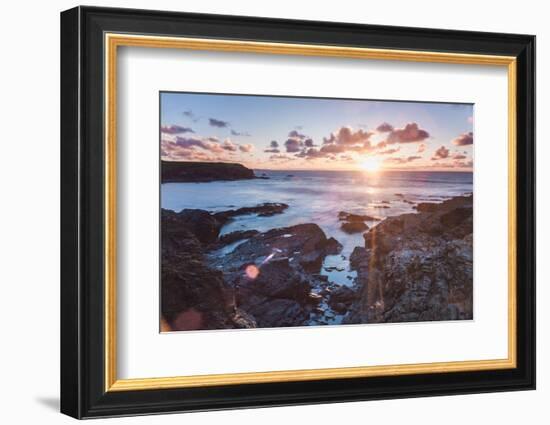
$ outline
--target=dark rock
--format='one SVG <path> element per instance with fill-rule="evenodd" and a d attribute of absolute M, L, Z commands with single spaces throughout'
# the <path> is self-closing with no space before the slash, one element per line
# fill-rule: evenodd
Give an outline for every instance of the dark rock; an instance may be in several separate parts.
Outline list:
<path fill-rule="evenodd" d="M 312 223 L 283 228 L 273 229 L 257 235 L 240 245 L 231 253 L 220 260 L 224 265 L 223 269 L 233 269 L 241 267 L 246 262 L 262 261 L 268 258 L 287 257 L 311 272 L 318 272 L 324 257 L 333 251 L 335 243 L 329 240 L 319 226 Z"/>
<path fill-rule="evenodd" d="M 244 239 L 247 239 L 256 235 L 259 233 L 257 230 L 239 230 L 241 231 L 236 231 L 220 236 L 219 240 L 219 244 L 223 245 L 227 245 Z"/>
<path fill-rule="evenodd" d="M 341 224 L 341 229 L 345 232 L 350 234 L 354 233 L 358 233 L 364 231 L 368 229 L 368 227 L 365 223 L 358 221 L 354 222 L 345 222 Z"/>
<path fill-rule="evenodd" d="M 258 216 L 263 217 L 274 216 L 272 215 L 283 213 L 288 207 L 288 205 L 283 203 L 265 203 L 252 207 L 244 207 L 234 210 L 229 210 L 216 213 L 214 215 L 215 218 L 224 223 L 230 219 L 237 216 L 251 214 L 258 214 Z"/>
<path fill-rule="evenodd" d="M 329 238 L 328 238 L 324 244 L 324 249 L 327 255 L 336 255 L 341 252 L 341 251 L 343 247 L 335 238 L 331 237 Z"/>
<path fill-rule="evenodd" d="M 467 219 L 471 218 L 473 214 L 473 207 L 459 207 L 448 212 L 444 214 L 440 217 L 440 220 L 443 225 L 447 227 L 454 227 L 461 224 Z"/>
<path fill-rule="evenodd" d="M 249 169 L 240 164 L 236 163 L 220 163 L 196 162 L 162 161 L 161 166 L 161 179 L 162 183 L 173 182 L 208 182 L 220 180 L 230 180 L 255 179 L 254 171 Z"/>
<path fill-rule="evenodd" d="M 343 211 L 338 212 L 338 217 L 340 221 L 354 222 L 375 221 L 380 221 L 381 219 L 379 218 L 367 215 L 363 215 L 355 214 Z"/>
<path fill-rule="evenodd" d="M 171 239 L 174 241 L 186 239 L 185 233 L 190 233 L 197 238 L 200 243 L 205 244 L 211 243 L 217 240 L 220 231 L 223 224 L 214 216 L 207 211 L 196 209 L 185 209 L 178 213 L 168 210 L 163 209 L 161 213 L 162 227 L 162 232 L 163 236 Z"/>
<path fill-rule="evenodd" d="M 298 302 L 287 299 L 264 299 L 263 302 L 254 303 L 250 306 L 248 311 L 256 318 L 258 327 L 281 327 L 302 326 L 306 324 L 309 318 L 309 310 L 305 309 Z"/>
<path fill-rule="evenodd" d="M 414 207 L 417 211 L 422 212 L 434 212 L 438 210 L 440 204 L 436 203 L 422 202 L 424 203 L 420 203 Z"/>
<path fill-rule="evenodd" d="M 313 293 L 313 292 L 308 295 L 308 302 L 312 304 L 318 304 L 322 302 L 323 297 L 319 294 Z"/>
<path fill-rule="evenodd" d="M 357 293 L 352 288 L 345 286 L 340 286 L 340 287 L 331 292 L 329 303 L 342 303 L 348 305 L 355 301 Z"/>
<path fill-rule="evenodd" d="M 257 234 L 241 244 L 230 253 L 220 258 L 212 258 L 213 264 L 224 271 L 224 278 L 228 285 L 235 288 L 235 298 L 237 307 L 251 315 L 259 326 L 296 326 L 305 324 L 309 319 L 309 314 L 314 307 L 322 301 L 322 296 L 312 292 L 312 288 L 320 288 L 327 283 L 325 276 L 320 276 L 319 271 L 322 262 L 326 255 L 341 245 L 334 239 L 327 239 L 323 231 L 315 224 L 304 224 L 280 229 L 273 229 L 264 233 Z"/>
<path fill-rule="evenodd" d="M 216 329 L 243 327 L 254 327 L 255 323 L 234 305 L 233 291 L 225 283 L 222 273 L 209 267 L 204 253 L 203 242 L 208 243 L 219 230 L 217 223 L 212 221 L 212 217 L 208 213 L 198 210 L 187 210 L 181 213 L 163 210 L 161 216 L 162 223 L 161 228 L 161 311 L 163 319 L 171 330 Z"/>
<path fill-rule="evenodd" d="M 357 294 L 343 322 L 352 323 L 471 319 L 473 315 L 472 214 L 473 197 L 456 197 L 437 204 L 425 204 L 418 212 L 388 218 L 365 234 L 365 247 L 357 247 L 350 256 L 350 267 L 357 272 Z M 338 302 L 335 297 L 333 303 Z"/>
<path fill-rule="evenodd" d="M 334 303 L 336 304 L 332 304 L 331 306 L 334 311 L 339 314 L 343 314 L 347 312 L 349 307 L 342 303 Z"/>

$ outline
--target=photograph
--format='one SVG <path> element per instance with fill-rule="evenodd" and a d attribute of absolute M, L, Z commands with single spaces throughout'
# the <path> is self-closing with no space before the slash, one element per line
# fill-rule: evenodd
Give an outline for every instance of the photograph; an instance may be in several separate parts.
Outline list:
<path fill-rule="evenodd" d="M 160 250 L 161 332 L 411 322 L 473 320 L 473 237 L 474 105 L 459 103 L 176 92 L 160 92 Z"/>

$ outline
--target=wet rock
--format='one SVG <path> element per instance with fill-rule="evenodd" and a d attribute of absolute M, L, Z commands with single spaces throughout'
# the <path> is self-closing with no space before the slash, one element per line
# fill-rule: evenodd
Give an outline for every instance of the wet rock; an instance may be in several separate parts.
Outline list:
<path fill-rule="evenodd" d="M 349 307 L 342 303 L 334 303 L 336 304 L 331 304 L 332 309 L 338 314 L 343 314 L 347 312 Z"/>
<path fill-rule="evenodd" d="M 256 235 L 237 247 L 233 252 L 220 259 L 224 269 L 237 269 L 247 262 L 261 262 L 267 259 L 275 259 L 279 257 L 288 257 L 308 271 L 314 273 L 318 273 L 324 258 L 334 251 L 334 240 L 327 239 L 325 234 L 317 224 L 309 223 L 283 228 L 274 229 Z"/>
<path fill-rule="evenodd" d="M 438 204 L 424 204 L 429 206 L 420 208 L 418 213 L 405 214 L 387 219 L 364 234 L 365 247 L 357 247 L 350 256 L 350 267 L 357 272 L 357 295 L 344 319 L 345 323 L 391 322 L 469 319 L 473 317 L 472 211 L 473 197 L 456 197 Z M 339 302 L 334 298 L 333 303 Z"/>
<path fill-rule="evenodd" d="M 356 296 L 356 291 L 349 287 L 345 286 L 340 286 L 340 287 L 331 292 L 330 301 L 332 303 L 336 303 L 351 304 L 355 300 Z"/>
<path fill-rule="evenodd" d="M 421 202 L 413 208 L 420 212 L 434 212 L 438 210 L 438 208 L 439 204 L 437 203 L 425 202 Z"/>
<path fill-rule="evenodd" d="M 341 221 L 354 222 L 375 221 L 379 221 L 382 219 L 368 215 L 365 215 L 355 214 L 343 211 L 338 212 L 338 219 Z"/>
<path fill-rule="evenodd" d="M 341 251 L 343 247 L 335 238 L 331 237 L 329 238 L 328 238 L 324 244 L 324 249 L 327 255 L 336 255 L 341 252 Z"/>
<path fill-rule="evenodd" d="M 226 245 L 242 240 L 247 239 L 256 235 L 259 233 L 257 230 L 243 230 L 241 231 L 236 231 L 220 236 L 219 241 L 219 245 Z"/>
<path fill-rule="evenodd" d="M 195 210 L 188 210 L 178 214 L 163 209 L 161 216 L 162 221 L 161 248 L 161 314 L 170 330 L 217 329 L 243 327 L 254 327 L 255 323 L 247 318 L 245 314 L 235 307 L 231 288 L 226 285 L 221 272 L 209 267 L 204 251 L 204 246 L 200 239 L 207 242 L 219 231 L 218 225 L 209 214 Z"/>
<path fill-rule="evenodd" d="M 280 214 L 284 212 L 288 207 L 288 205 L 283 203 L 264 203 L 251 207 L 244 207 L 233 210 L 229 210 L 220 212 L 214 214 L 214 217 L 223 223 L 227 222 L 229 220 L 234 217 L 244 215 L 252 214 L 256 214 L 261 217 L 265 217 L 272 216 L 276 214 Z"/>
<path fill-rule="evenodd" d="M 312 304 L 318 304 L 322 302 L 323 297 L 319 294 L 314 293 L 310 293 L 308 296 L 308 302 Z"/>
<path fill-rule="evenodd" d="M 223 224 L 207 211 L 196 209 L 185 209 L 178 213 L 170 210 L 161 210 L 162 229 L 163 235 L 176 241 L 179 239 L 187 239 L 185 234 L 189 233 L 196 237 L 200 243 L 205 244 L 211 243 L 217 240 L 220 231 Z"/>
<path fill-rule="evenodd" d="M 298 302 L 288 299 L 265 299 L 249 306 L 248 311 L 256 319 L 258 327 L 282 327 L 301 326 L 306 324 L 309 318 L 309 310 L 305 309 Z"/>
<path fill-rule="evenodd" d="M 326 277 L 318 275 L 324 257 L 340 245 L 336 240 L 327 239 L 323 231 L 316 224 L 304 224 L 285 228 L 275 229 L 257 234 L 241 244 L 230 253 L 220 258 L 211 258 L 214 264 L 224 270 L 224 280 L 235 289 L 236 307 L 251 314 L 258 326 L 297 326 L 307 324 L 312 309 L 322 301 L 322 296 L 316 293 L 326 283 Z M 316 288 L 316 292 L 311 291 Z"/>
<path fill-rule="evenodd" d="M 368 229 L 368 227 L 365 223 L 358 221 L 354 222 L 345 222 L 341 224 L 341 229 L 345 232 L 349 234 L 357 233 L 362 232 Z"/>

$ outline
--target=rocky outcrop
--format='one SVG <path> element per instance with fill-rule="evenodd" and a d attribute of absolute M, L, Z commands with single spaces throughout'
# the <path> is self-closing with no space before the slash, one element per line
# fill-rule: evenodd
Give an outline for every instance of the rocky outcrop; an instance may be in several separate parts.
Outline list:
<path fill-rule="evenodd" d="M 305 224 L 272 230 L 262 233 L 255 230 L 236 231 L 219 237 L 220 231 L 224 224 L 236 216 L 243 214 L 272 214 L 281 213 L 288 207 L 284 204 L 262 204 L 255 207 L 247 207 L 213 214 L 203 210 L 187 209 L 178 213 L 162 209 L 162 248 L 161 258 L 162 298 L 162 316 L 165 329 L 177 330 L 296 326 L 307 324 L 316 307 L 323 299 L 316 291 L 327 286 L 326 277 L 319 274 L 325 256 L 339 253 L 343 246 L 333 238 L 328 238 L 316 224 Z M 214 250 L 239 241 L 244 241 L 230 253 L 221 256 Z"/>
<path fill-rule="evenodd" d="M 363 222 L 359 221 L 355 221 L 353 222 L 345 222 L 341 224 L 341 229 L 345 232 L 350 234 L 354 233 L 358 233 L 364 231 L 368 229 L 368 226 Z"/>
<path fill-rule="evenodd" d="M 334 238 L 327 238 L 323 231 L 315 224 L 302 224 L 285 228 L 275 229 L 253 236 L 226 255 L 220 258 L 211 258 L 214 267 L 223 271 L 225 281 L 235 290 L 236 306 L 253 317 L 259 327 L 301 326 L 308 323 L 310 315 L 322 298 L 314 289 L 326 286 L 326 279 L 318 274 L 323 260 L 326 256 L 340 251 L 342 247 Z"/>
<path fill-rule="evenodd" d="M 457 197 L 441 203 L 419 204 L 418 213 L 406 214 L 388 218 L 365 234 L 365 247 L 356 247 L 350 258 L 351 267 L 357 271 L 357 295 L 343 323 L 396 322 L 468 319 L 473 317 L 473 292 L 472 269 L 473 254 L 472 243 L 473 197 Z"/>
<path fill-rule="evenodd" d="M 318 225 L 310 223 L 288 227 L 272 229 L 266 232 L 258 234 L 239 246 L 231 253 L 225 256 L 218 263 L 225 269 L 231 269 L 238 268 L 245 264 L 255 263 L 258 259 L 262 260 L 270 256 L 279 258 L 284 257 L 288 258 L 290 263 L 299 265 L 308 271 L 318 272 L 325 255 L 338 253 L 342 246 L 333 238 L 328 239 L 325 234 Z"/>
<path fill-rule="evenodd" d="M 380 221 L 381 219 L 377 217 L 366 215 L 355 214 L 343 211 L 338 212 L 338 218 L 340 221 L 353 222 L 377 221 Z"/>
<path fill-rule="evenodd" d="M 365 231 L 369 228 L 365 223 L 365 221 L 380 221 L 380 219 L 372 216 L 355 214 L 343 211 L 338 212 L 338 219 L 343 222 L 341 225 L 341 229 L 345 232 L 349 234 L 357 233 Z"/>
<path fill-rule="evenodd" d="M 204 248 L 213 238 L 217 238 L 221 226 L 209 213 L 199 210 L 184 210 L 179 213 L 163 210 L 161 217 L 161 311 L 165 326 L 172 330 L 217 329 L 243 327 L 254 327 L 255 323 L 234 305 L 234 298 L 231 290 L 224 282 L 222 273 L 208 266 Z"/>
<path fill-rule="evenodd" d="M 236 231 L 223 235 L 219 237 L 219 243 L 221 246 L 231 244 L 238 241 L 242 240 L 247 239 L 256 235 L 259 233 L 257 230 L 243 230 L 241 231 Z"/>
<path fill-rule="evenodd" d="M 264 203 L 251 207 L 244 207 L 233 210 L 229 210 L 221 212 L 215 213 L 214 217 L 223 222 L 224 222 L 236 216 L 246 215 L 251 214 L 256 214 L 261 217 L 267 217 L 283 213 L 288 207 L 288 205 L 283 203 Z"/>
<path fill-rule="evenodd" d="M 192 162 L 190 161 L 162 161 L 161 166 L 161 179 L 162 183 L 175 182 L 201 182 L 241 180 L 246 179 L 252 179 L 256 178 L 254 172 L 241 164 L 235 163 Z"/>

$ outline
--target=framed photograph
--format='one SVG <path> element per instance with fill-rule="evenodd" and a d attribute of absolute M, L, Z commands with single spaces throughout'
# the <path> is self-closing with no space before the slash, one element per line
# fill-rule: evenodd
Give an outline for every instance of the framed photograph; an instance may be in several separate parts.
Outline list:
<path fill-rule="evenodd" d="M 79 7 L 61 13 L 61 189 L 62 193 L 61 370 L 61 412 L 79 418 L 535 389 L 535 78 L 535 36 L 119 9 Z"/>

